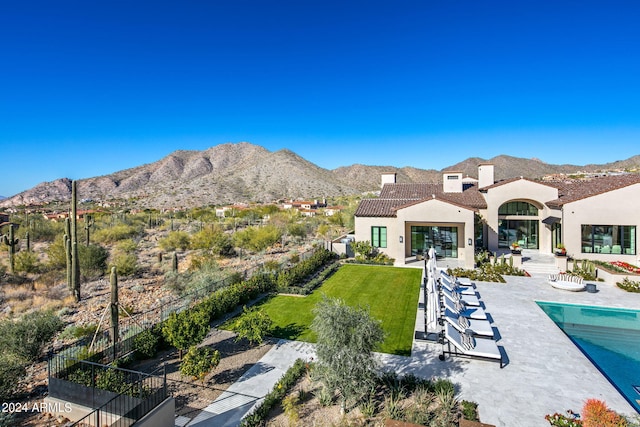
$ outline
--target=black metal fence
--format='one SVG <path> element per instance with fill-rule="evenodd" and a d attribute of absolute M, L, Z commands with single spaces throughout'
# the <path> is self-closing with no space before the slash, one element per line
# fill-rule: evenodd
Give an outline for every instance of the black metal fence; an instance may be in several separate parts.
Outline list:
<path fill-rule="evenodd" d="M 88 425 L 101 426 L 105 425 L 117 427 L 130 426 L 140 419 L 165 400 L 167 396 L 166 373 L 163 366 L 161 373 L 157 376 L 135 371 L 104 365 L 98 363 L 61 356 L 57 356 L 49 360 L 49 396 L 87 407 L 96 409 L 74 424 L 80 426 Z"/>
<path fill-rule="evenodd" d="M 162 302 L 157 306 L 146 311 L 132 316 L 121 316 L 119 320 L 119 341 L 114 345 L 107 322 L 94 336 L 78 340 L 60 349 L 55 353 L 70 358 L 80 358 L 102 363 L 109 363 L 133 351 L 135 338 L 139 333 L 156 325 L 167 319 L 171 313 L 176 313 L 191 307 L 217 290 L 231 285 L 234 279 L 230 277 L 204 285 L 194 289 L 187 293 Z M 265 270 L 264 264 L 260 264 L 244 270 L 241 277 L 245 280 Z M 314 249 L 299 254 L 299 261 L 307 259 L 318 249 Z M 290 263 L 281 263 L 280 270 L 291 266 Z"/>

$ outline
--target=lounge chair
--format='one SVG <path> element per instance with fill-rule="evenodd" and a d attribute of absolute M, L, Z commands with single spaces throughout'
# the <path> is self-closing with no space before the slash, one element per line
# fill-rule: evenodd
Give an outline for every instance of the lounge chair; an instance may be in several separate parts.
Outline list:
<path fill-rule="evenodd" d="M 442 286 L 449 290 L 449 291 L 458 293 L 462 295 L 469 295 L 478 296 L 474 288 L 466 286 L 461 286 L 455 283 L 450 281 L 447 277 L 441 276 L 440 282 Z"/>
<path fill-rule="evenodd" d="M 475 289 L 475 285 L 470 279 L 466 278 L 462 278 L 449 275 L 444 269 L 440 269 L 440 277 L 446 277 L 450 282 L 455 283 L 460 286 L 474 287 Z"/>
<path fill-rule="evenodd" d="M 502 355 L 494 339 L 482 338 L 476 337 L 466 333 L 461 333 L 457 330 L 449 323 L 445 323 L 444 328 L 443 352 L 439 357 L 440 360 L 445 360 L 447 354 L 452 356 L 467 357 L 499 362 L 501 369 L 503 366 L 502 359 Z M 445 351 L 445 343 L 447 348 Z"/>
<path fill-rule="evenodd" d="M 622 253 L 622 249 L 621 245 L 613 245 L 612 248 L 611 253 L 614 254 L 620 254 Z"/>
<path fill-rule="evenodd" d="M 487 320 L 487 316 L 483 309 L 479 307 L 473 307 L 465 306 L 460 303 L 457 304 L 447 298 L 442 298 L 442 310 L 448 310 L 455 314 L 471 319 L 482 320 Z"/>
<path fill-rule="evenodd" d="M 457 313 L 445 308 L 442 316 L 443 322 L 448 322 L 461 333 L 470 330 L 476 335 L 493 338 L 494 334 L 492 327 L 488 320 L 469 319 Z"/>
<path fill-rule="evenodd" d="M 583 282 L 583 278 L 581 276 L 577 276 L 569 274 L 553 274 L 549 275 L 548 282 L 552 287 L 559 289 L 570 291 L 577 292 L 585 290 L 586 286 Z"/>
<path fill-rule="evenodd" d="M 481 306 L 480 302 L 477 296 L 471 295 L 461 295 L 457 293 L 451 291 L 441 286 L 440 291 L 442 295 L 443 295 L 445 299 L 449 299 L 455 303 L 455 302 L 459 301 L 465 305 L 470 306 Z"/>

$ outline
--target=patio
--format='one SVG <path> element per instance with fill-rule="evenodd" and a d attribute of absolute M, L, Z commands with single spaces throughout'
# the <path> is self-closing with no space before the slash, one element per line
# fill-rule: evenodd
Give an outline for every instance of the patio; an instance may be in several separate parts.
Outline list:
<path fill-rule="evenodd" d="M 442 347 L 436 343 L 415 342 L 410 360 L 382 354 L 387 369 L 396 369 L 400 373 L 413 373 L 423 376 L 446 376 L 461 386 L 460 398 L 478 402 L 481 421 L 498 426 L 524 425 L 547 426 L 544 415 L 571 409 L 579 413 L 586 399 L 595 398 L 605 401 L 610 408 L 627 415 L 636 414 L 635 410 L 543 311 L 537 305 L 535 301 L 546 301 L 638 309 L 640 305 L 640 294 L 631 294 L 604 283 L 598 283 L 598 293 L 569 292 L 553 288 L 547 283 L 547 274 L 533 274 L 533 277 L 506 276 L 507 284 L 477 282 L 477 290 L 497 331 L 497 343 L 506 356 L 506 365 L 502 370 L 496 363 L 458 358 L 448 358 L 443 362 L 437 359 Z"/>

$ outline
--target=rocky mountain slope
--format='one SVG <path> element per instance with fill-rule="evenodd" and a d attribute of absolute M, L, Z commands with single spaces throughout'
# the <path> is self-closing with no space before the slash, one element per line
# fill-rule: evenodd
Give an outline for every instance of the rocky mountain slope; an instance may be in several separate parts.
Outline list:
<path fill-rule="evenodd" d="M 188 207 L 226 204 L 236 202 L 268 202 L 279 199 L 313 198 L 355 194 L 379 189 L 381 172 L 396 172 L 398 182 L 434 182 L 439 180 L 442 171 L 420 169 L 412 167 L 369 166 L 357 164 L 331 170 L 323 169 L 288 150 L 271 152 L 262 147 L 244 142 L 218 145 L 203 151 L 177 151 L 156 162 L 102 176 L 79 180 L 78 191 L 81 198 L 105 201 L 110 200 L 126 199 L 139 207 Z M 468 175 L 476 178 L 478 164 L 487 162 L 495 164 L 496 180 L 519 176 L 537 178 L 549 173 L 573 173 L 578 170 L 591 171 L 619 168 L 640 168 L 640 156 L 603 165 L 550 165 L 535 159 L 524 159 L 503 155 L 490 159 L 470 158 L 442 170 L 459 170 Z M 0 207 L 36 204 L 70 199 L 71 182 L 66 177 L 55 181 L 42 183 L 33 188 L 1 201 Z"/>

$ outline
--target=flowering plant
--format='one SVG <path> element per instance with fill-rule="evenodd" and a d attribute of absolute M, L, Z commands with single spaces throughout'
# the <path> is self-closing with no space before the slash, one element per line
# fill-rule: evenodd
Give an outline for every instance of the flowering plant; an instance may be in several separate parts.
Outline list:
<path fill-rule="evenodd" d="M 613 265 L 624 269 L 632 273 L 636 274 L 640 274 L 640 268 L 637 267 L 625 262 L 619 261 L 609 262 Z"/>
<path fill-rule="evenodd" d="M 569 417 L 559 413 L 555 413 L 553 414 L 549 414 L 545 416 L 545 420 L 549 422 L 551 426 L 566 427 L 579 427 L 583 425 L 581 420 L 577 419 L 573 417 Z"/>

